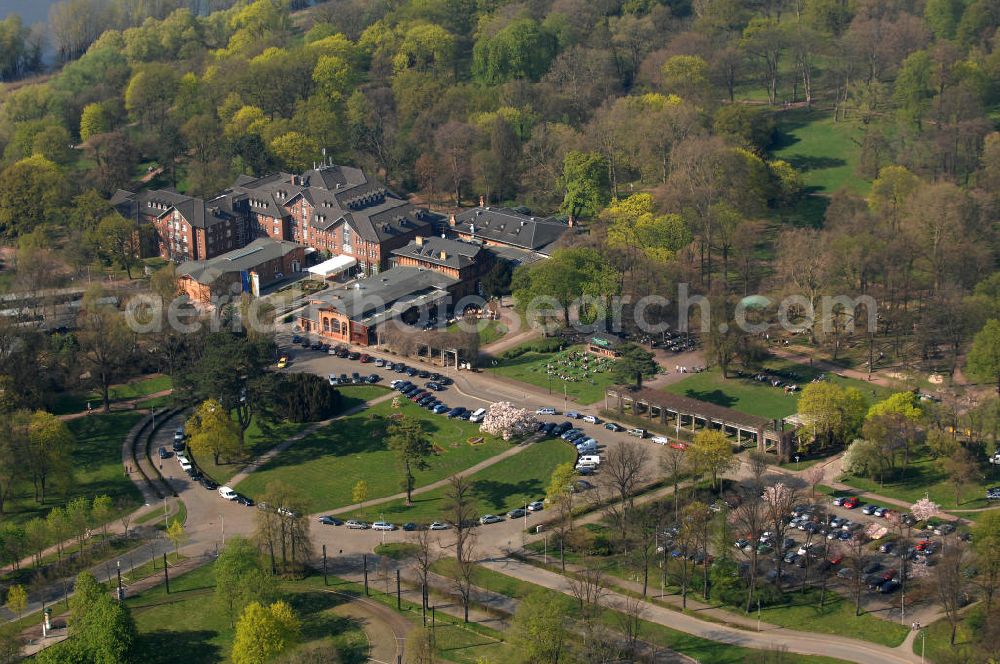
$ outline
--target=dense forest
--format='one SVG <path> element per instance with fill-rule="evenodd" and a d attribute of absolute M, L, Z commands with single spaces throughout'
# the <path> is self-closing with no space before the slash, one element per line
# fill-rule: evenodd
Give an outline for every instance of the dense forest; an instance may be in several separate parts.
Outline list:
<path fill-rule="evenodd" d="M 704 294 L 803 293 L 812 301 L 827 293 L 870 294 L 879 299 L 880 337 L 890 341 L 889 353 L 926 359 L 945 354 L 953 369 L 961 346 L 1000 306 L 1000 282 L 993 278 L 1000 144 L 993 122 L 1000 96 L 999 4 L 993 0 L 556 0 L 530 3 L 495 0 L 331 0 L 306 8 L 281 0 L 242 1 L 229 8 L 120 0 L 69 0 L 53 7 L 49 28 L 63 64 L 48 77 L 9 84 L 0 104 L 0 232 L 11 242 L 75 267 L 116 261 L 105 199 L 120 187 L 160 186 L 208 197 L 244 174 L 303 169 L 323 158 L 361 166 L 434 206 L 449 207 L 485 200 L 582 220 L 585 231 L 569 240 L 579 248 L 598 247 L 597 265 L 575 271 L 599 276 L 568 289 L 639 295 L 668 290 L 683 280 Z M 15 17 L 8 17 L 6 73 L 35 68 L 38 46 Z M 797 155 L 787 147 L 811 131 L 826 131 L 824 150 Z M 844 324 L 813 340 L 840 352 Z M 816 175 L 839 168 L 836 182 Z M 522 275 L 517 285 L 530 291 L 531 279 Z"/>

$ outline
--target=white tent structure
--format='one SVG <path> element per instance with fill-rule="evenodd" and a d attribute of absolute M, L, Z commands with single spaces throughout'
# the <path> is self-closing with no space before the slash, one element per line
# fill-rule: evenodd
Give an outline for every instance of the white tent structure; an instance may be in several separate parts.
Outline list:
<path fill-rule="evenodd" d="M 340 255 L 308 268 L 308 272 L 315 277 L 322 279 L 328 279 L 336 276 L 348 270 L 357 265 L 357 260 L 350 256 L 344 255 Z"/>

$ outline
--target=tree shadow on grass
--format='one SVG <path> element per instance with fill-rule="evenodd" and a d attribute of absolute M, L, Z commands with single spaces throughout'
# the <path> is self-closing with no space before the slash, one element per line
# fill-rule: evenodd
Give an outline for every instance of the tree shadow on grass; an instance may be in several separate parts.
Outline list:
<path fill-rule="evenodd" d="M 138 656 L 136 660 L 148 664 L 172 664 L 176 662 L 185 662 L 185 664 L 213 664 L 223 660 L 221 649 L 215 644 L 208 641 L 218 635 L 213 631 L 179 631 L 159 630 L 140 634 L 135 649 Z"/>
<path fill-rule="evenodd" d="M 790 155 L 784 159 L 800 172 L 805 172 L 847 166 L 847 161 L 841 158 L 824 156 L 807 155 L 798 154 L 794 155 Z"/>
<path fill-rule="evenodd" d="M 721 406 L 732 408 L 737 403 L 738 399 L 721 391 L 717 389 L 710 391 L 701 391 L 689 389 L 684 392 L 687 397 Z"/>
<path fill-rule="evenodd" d="M 473 492 L 476 497 L 493 508 L 500 509 L 506 506 L 506 501 L 509 496 L 516 494 L 532 495 L 542 492 L 542 483 L 537 478 L 518 482 L 503 482 L 488 480 L 476 481 L 473 486 Z"/>
<path fill-rule="evenodd" d="M 344 632 L 358 627 L 356 622 L 348 618 L 331 613 L 333 609 L 350 601 L 349 597 L 332 593 L 317 591 L 294 593 L 287 600 L 291 605 L 295 612 L 302 620 L 302 636 L 305 641 L 321 638 L 327 636 L 335 636 Z"/>

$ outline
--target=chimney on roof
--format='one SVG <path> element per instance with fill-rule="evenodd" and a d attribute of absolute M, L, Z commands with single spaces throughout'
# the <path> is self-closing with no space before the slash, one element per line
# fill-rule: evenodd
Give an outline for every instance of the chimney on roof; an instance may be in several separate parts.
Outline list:
<path fill-rule="evenodd" d="M 424 242 L 424 238 L 421 236 L 416 236 L 414 240 L 417 246 L 423 246 Z"/>
<path fill-rule="evenodd" d="M 447 252 L 443 251 L 441 251 L 439 255 L 440 259 L 442 260 L 446 260 L 448 257 Z"/>
<path fill-rule="evenodd" d="M 456 217 L 454 213 L 452 213 L 449 218 L 449 226 L 453 227 L 456 226 Z"/>
<path fill-rule="evenodd" d="M 485 207 L 485 198 L 482 194 L 479 199 L 479 207 Z"/>

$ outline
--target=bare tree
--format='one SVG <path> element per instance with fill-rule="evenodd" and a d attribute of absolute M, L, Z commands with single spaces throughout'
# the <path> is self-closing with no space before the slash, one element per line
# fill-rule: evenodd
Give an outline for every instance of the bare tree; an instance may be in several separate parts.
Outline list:
<path fill-rule="evenodd" d="M 656 555 L 657 530 L 660 524 L 660 516 L 654 508 L 647 509 L 635 509 L 628 513 L 626 520 L 626 534 L 631 543 L 630 552 L 633 564 L 642 575 L 643 597 L 647 597 L 650 565 Z"/>
<path fill-rule="evenodd" d="M 432 547 L 433 541 L 430 530 L 425 529 L 423 530 L 417 530 L 411 541 L 415 544 L 416 548 L 413 555 L 413 562 L 421 588 L 421 601 L 423 611 L 428 608 L 427 595 L 429 572 L 432 565 L 435 559 Z"/>
<path fill-rule="evenodd" d="M 622 539 L 626 538 L 626 523 L 628 512 L 633 508 L 636 491 L 646 478 L 645 468 L 649 455 L 648 448 L 634 442 L 627 442 L 612 448 L 601 466 L 602 481 L 614 491 L 619 505 L 614 510 L 614 514 L 618 521 Z"/>
<path fill-rule="evenodd" d="M 788 517 L 799 499 L 798 490 L 782 482 L 779 482 L 764 489 L 762 496 L 766 507 L 769 524 L 769 528 L 773 534 L 775 541 L 775 561 L 778 577 L 780 579 L 783 560 L 782 544 L 789 527 Z"/>
<path fill-rule="evenodd" d="M 950 645 L 955 646 L 957 626 L 960 620 L 959 611 L 967 602 L 968 579 L 964 573 L 968 563 L 968 553 L 965 545 L 961 540 L 957 540 L 944 547 L 937 565 L 933 569 L 932 579 L 936 595 L 950 625 Z"/>
<path fill-rule="evenodd" d="M 763 492 L 764 488 L 763 477 L 768 469 L 768 464 L 767 453 L 754 449 L 749 452 L 745 462 L 752 478 L 753 485 L 755 492 L 759 494 Z"/>
<path fill-rule="evenodd" d="M 820 484 L 824 480 L 825 474 L 825 467 L 819 463 L 805 470 L 802 476 L 803 478 L 810 487 L 812 497 L 815 497 L 816 486 Z"/>
<path fill-rule="evenodd" d="M 847 544 L 847 553 L 845 561 L 846 565 L 852 572 L 850 579 L 852 593 L 855 600 L 855 616 L 861 616 L 861 599 L 863 590 L 865 586 L 864 579 L 864 569 L 871 561 L 871 555 L 868 550 L 867 546 L 869 539 L 864 535 L 858 532 Z"/>
<path fill-rule="evenodd" d="M 571 593 L 578 603 L 581 617 L 585 622 L 591 622 L 599 615 L 603 605 L 603 600 L 608 592 L 602 568 L 592 561 L 588 561 L 580 572 L 568 577 Z"/>
<path fill-rule="evenodd" d="M 623 654 L 625 661 L 634 661 L 638 644 L 641 634 L 642 623 L 646 613 L 646 605 L 639 597 L 623 596 L 615 605 L 616 612 L 615 616 L 620 632 L 625 638 L 625 650 Z"/>
<path fill-rule="evenodd" d="M 756 591 L 758 568 L 758 545 L 762 534 L 766 528 L 768 521 L 767 508 L 762 499 L 755 495 L 748 495 L 731 511 L 731 521 L 743 537 L 750 541 L 750 550 L 748 554 L 749 562 L 747 605 L 744 610 L 749 613 L 753 598 Z"/>
<path fill-rule="evenodd" d="M 445 495 L 446 504 L 445 509 L 454 527 L 455 537 L 455 557 L 456 563 L 455 588 L 462 601 L 464 613 L 464 621 L 468 622 L 469 607 L 472 595 L 475 567 L 475 554 L 474 507 L 472 499 L 472 484 L 466 477 L 459 475 L 451 476 Z"/>
<path fill-rule="evenodd" d="M 473 594 L 476 567 L 475 560 L 475 545 L 476 533 L 470 529 L 466 533 L 461 556 L 457 559 L 456 572 L 454 586 L 461 600 L 463 608 L 463 621 L 469 623 L 469 610 Z"/>
<path fill-rule="evenodd" d="M 678 520 L 679 504 L 679 478 L 686 466 L 686 452 L 682 449 L 666 446 L 663 451 L 660 461 L 661 468 L 669 475 L 673 485 L 673 490 L 674 520 Z"/>

